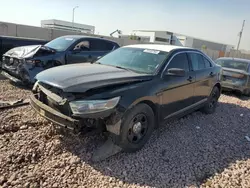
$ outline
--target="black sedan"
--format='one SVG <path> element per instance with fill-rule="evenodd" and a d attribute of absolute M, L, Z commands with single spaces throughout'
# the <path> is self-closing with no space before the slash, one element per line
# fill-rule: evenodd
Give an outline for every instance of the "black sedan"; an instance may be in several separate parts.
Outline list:
<path fill-rule="evenodd" d="M 226 90 L 233 90 L 238 91 L 243 94 L 250 96 L 250 60 L 237 58 L 228 57 L 224 57 L 222 58 L 218 58 L 215 62 L 222 67 L 221 84 L 223 89 Z"/>
<path fill-rule="evenodd" d="M 210 58 L 198 50 L 182 47 L 163 45 L 130 45 L 118 49 L 106 55 L 93 63 L 67 65 L 49 69 L 40 73 L 36 77 L 37 81 L 33 89 L 34 94 L 31 97 L 31 104 L 36 111 L 49 120 L 60 126 L 76 131 L 85 131 L 90 128 L 101 128 L 105 131 L 109 132 L 113 142 L 125 151 L 131 152 L 139 150 L 146 143 L 153 131 L 159 124 L 184 115 L 198 109 L 209 114 L 215 111 L 217 102 L 221 92 L 220 75 L 221 67 L 216 65 Z"/>

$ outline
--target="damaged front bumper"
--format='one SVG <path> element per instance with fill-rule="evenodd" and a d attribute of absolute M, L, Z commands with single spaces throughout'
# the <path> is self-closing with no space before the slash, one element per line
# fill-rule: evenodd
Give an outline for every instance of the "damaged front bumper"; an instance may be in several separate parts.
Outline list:
<path fill-rule="evenodd" d="M 34 94 L 30 96 L 30 103 L 34 110 L 42 116 L 48 120 L 59 126 L 70 130 L 75 133 L 81 132 L 85 126 L 83 122 L 85 122 L 82 120 L 91 119 L 89 118 L 97 119 L 101 119 L 106 127 L 106 130 L 111 133 L 115 135 L 119 135 L 120 134 L 121 122 L 121 114 L 119 113 L 114 112 L 112 113 L 111 111 L 102 113 L 97 113 L 94 115 L 87 116 L 83 117 L 77 116 L 79 117 L 70 117 L 60 112 L 45 104 L 38 100 L 38 94 Z"/>
<path fill-rule="evenodd" d="M 22 81 L 19 79 L 11 75 L 7 72 L 3 70 L 0 70 L 1 71 L 1 75 L 10 80 L 17 83 L 21 83 Z"/>
<path fill-rule="evenodd" d="M 35 75 L 45 69 L 43 69 L 40 67 L 36 67 L 33 65 L 24 61 L 12 65 L 8 65 L 4 62 L 2 62 L 1 69 L 1 74 L 8 79 L 9 79 L 14 82 L 20 83 L 24 83 L 31 84 L 35 83 Z"/>
<path fill-rule="evenodd" d="M 37 99 L 37 95 L 31 95 L 30 98 L 30 103 L 34 110 L 42 116 L 48 120 L 62 127 L 69 129 L 74 132 L 78 132 L 80 127 L 80 121 L 72 118 L 61 113 L 46 105 Z"/>

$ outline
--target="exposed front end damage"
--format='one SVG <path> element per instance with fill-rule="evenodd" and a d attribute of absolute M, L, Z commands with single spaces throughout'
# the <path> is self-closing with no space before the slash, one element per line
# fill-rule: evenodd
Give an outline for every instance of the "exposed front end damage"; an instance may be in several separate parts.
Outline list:
<path fill-rule="evenodd" d="M 103 112 L 96 113 L 88 115 L 77 115 L 73 113 L 69 106 L 69 102 L 76 98 L 73 94 L 67 93 L 63 93 L 60 89 L 49 86 L 45 84 L 40 84 L 36 83 L 33 88 L 33 95 L 30 96 L 30 103 L 34 110 L 42 116 L 48 120 L 54 123 L 55 125 L 72 132 L 73 134 L 83 133 L 83 134 L 98 130 L 104 132 L 109 131 L 110 135 L 105 143 L 93 153 L 93 161 L 98 161 L 103 160 L 121 151 L 122 150 L 119 146 L 115 145 L 111 138 L 111 135 L 120 135 L 120 130 L 122 113 L 116 108 Z"/>
<path fill-rule="evenodd" d="M 94 113 L 82 115 L 83 114 L 74 114 L 70 108 L 69 103 L 77 98 L 72 93 L 65 93 L 61 90 L 57 88 L 50 86 L 46 84 L 38 84 L 36 83 L 33 88 L 33 95 L 29 98 L 31 98 L 31 105 L 36 111 L 47 119 L 53 122 L 58 125 L 68 129 L 74 132 L 80 132 L 85 131 L 86 128 L 90 129 L 100 128 L 100 126 L 106 126 L 107 130 L 116 134 L 118 134 L 117 130 L 111 127 L 116 125 L 119 127 L 118 123 L 121 117 L 121 114 L 116 108 L 101 112 Z"/>
<path fill-rule="evenodd" d="M 31 84 L 35 82 L 35 78 L 36 74 L 42 71 L 47 68 L 52 61 L 47 58 L 48 57 L 55 53 L 55 51 L 46 47 L 39 45 L 33 45 L 31 46 L 27 46 L 14 48 L 10 50 L 3 55 L 1 66 L 2 71 L 1 74 L 5 77 L 15 82 L 21 82 L 27 84 Z"/>

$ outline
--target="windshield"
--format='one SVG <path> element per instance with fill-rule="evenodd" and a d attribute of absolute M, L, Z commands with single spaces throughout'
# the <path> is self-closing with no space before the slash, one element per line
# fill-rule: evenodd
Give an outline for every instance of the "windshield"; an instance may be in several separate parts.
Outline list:
<path fill-rule="evenodd" d="M 153 50 L 137 48 L 133 48 L 123 47 L 125 48 L 120 48 L 106 55 L 100 59 L 99 58 L 98 63 L 113 66 L 117 66 L 121 68 L 127 69 L 140 73 L 153 74 L 159 66 L 166 58 L 168 54 L 168 52 Z"/>
<path fill-rule="evenodd" d="M 60 37 L 58 38 L 57 38 L 51 41 L 46 44 L 45 45 L 45 46 L 56 50 L 57 51 L 64 51 L 77 40 L 75 38 L 67 37 Z"/>
<path fill-rule="evenodd" d="M 249 63 L 241 61 L 233 60 L 229 60 L 219 59 L 215 61 L 217 64 L 223 67 L 228 68 L 236 69 L 246 71 L 248 70 L 248 67 Z"/>

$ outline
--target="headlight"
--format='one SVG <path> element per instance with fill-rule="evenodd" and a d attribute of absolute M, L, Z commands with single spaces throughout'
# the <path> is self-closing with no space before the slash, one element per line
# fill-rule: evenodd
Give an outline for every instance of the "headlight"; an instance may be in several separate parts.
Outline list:
<path fill-rule="evenodd" d="M 120 99 L 120 97 L 116 97 L 108 100 L 85 100 L 73 101 L 69 103 L 71 109 L 73 113 L 77 115 L 84 114 L 88 114 L 93 113 L 100 112 L 114 108 L 118 103 Z"/>

